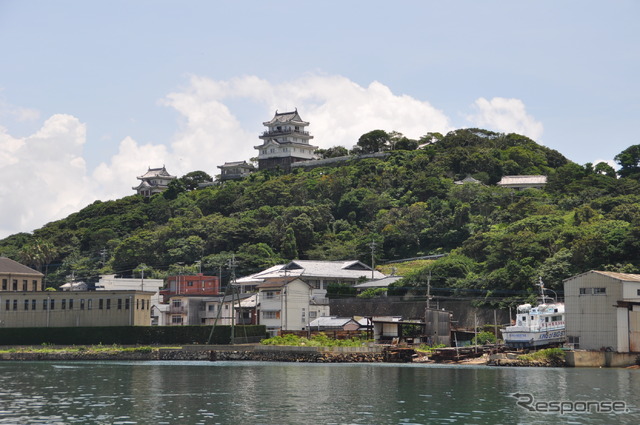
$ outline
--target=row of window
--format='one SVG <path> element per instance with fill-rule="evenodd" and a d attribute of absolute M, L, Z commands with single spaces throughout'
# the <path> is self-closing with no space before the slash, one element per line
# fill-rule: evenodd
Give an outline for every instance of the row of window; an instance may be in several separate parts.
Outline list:
<path fill-rule="evenodd" d="M 28 286 L 28 280 L 23 278 L 22 282 L 21 289 L 19 289 L 19 283 L 18 279 L 12 279 L 11 284 L 11 289 L 9 289 L 9 280 L 4 278 L 2 280 L 2 291 L 6 291 L 10 290 L 15 291 L 29 291 Z M 38 280 L 32 280 L 32 290 L 37 290 L 38 286 Z"/>
<path fill-rule="evenodd" d="M 101 310 L 105 309 L 108 310 L 112 309 L 112 299 L 78 299 L 59 299 L 59 306 L 60 310 L 73 310 L 76 303 L 79 310 L 92 310 L 94 307 L 94 301 L 97 301 L 97 309 Z M 122 298 L 117 298 L 114 303 L 114 308 L 120 310 L 124 309 L 129 311 L 131 302 L 130 298 L 124 298 L 124 304 Z M 38 310 L 38 303 L 36 299 L 24 299 L 22 305 L 22 310 Z M 5 311 L 19 310 L 19 300 L 15 299 L 5 299 Z M 56 310 L 56 299 L 42 299 L 42 310 Z M 143 299 L 136 299 L 136 310 L 145 310 L 150 308 L 150 302 Z"/>
<path fill-rule="evenodd" d="M 579 288 L 579 295 L 606 295 L 606 288 Z"/>

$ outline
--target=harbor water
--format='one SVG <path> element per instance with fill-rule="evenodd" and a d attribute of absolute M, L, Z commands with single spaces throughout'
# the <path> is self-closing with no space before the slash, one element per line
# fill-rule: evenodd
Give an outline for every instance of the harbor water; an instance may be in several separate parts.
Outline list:
<path fill-rule="evenodd" d="M 13 424 L 448 424 L 540 424 L 556 423 L 599 424 L 606 423 L 637 424 L 640 412 L 640 369 L 512 368 L 477 366 L 449 366 L 406 364 L 327 364 L 248 362 L 156 362 L 0 362 L 0 423 Z"/>

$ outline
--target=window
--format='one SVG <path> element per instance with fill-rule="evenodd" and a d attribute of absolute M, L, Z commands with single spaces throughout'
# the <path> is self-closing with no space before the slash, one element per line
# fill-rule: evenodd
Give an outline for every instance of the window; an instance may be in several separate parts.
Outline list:
<path fill-rule="evenodd" d="M 88 299 L 87 302 L 87 309 L 90 310 L 92 309 L 92 301 L 93 301 L 92 299 Z"/>
<path fill-rule="evenodd" d="M 316 318 L 317 316 L 317 312 L 315 311 L 310 311 L 309 314 L 309 318 Z"/>
<path fill-rule="evenodd" d="M 33 291 L 37 291 L 38 289 L 38 281 L 36 280 L 34 280 L 32 281 Z"/>
<path fill-rule="evenodd" d="M 279 317 L 279 312 L 273 311 L 263 311 L 262 313 L 263 315 L 263 319 L 275 319 Z"/>
<path fill-rule="evenodd" d="M 126 298 L 125 301 L 125 309 L 128 310 L 130 309 L 130 298 Z"/>
<path fill-rule="evenodd" d="M 53 310 L 55 307 L 55 299 L 51 299 L 50 302 L 50 310 Z"/>
<path fill-rule="evenodd" d="M 36 310 L 37 305 L 37 301 L 38 300 L 34 299 L 32 301 L 32 308 L 30 309 L 35 310 Z"/>
<path fill-rule="evenodd" d="M 108 311 L 111 307 L 111 299 L 106 299 L 106 308 Z"/>
<path fill-rule="evenodd" d="M 2 279 L 2 290 L 5 291 L 7 290 L 8 286 L 8 280 L 6 279 Z M 640 293 L 640 290 L 639 291 Z"/>
<path fill-rule="evenodd" d="M 172 316 L 172 324 L 177 325 L 181 325 L 182 323 L 182 316 Z"/>
<path fill-rule="evenodd" d="M 215 305 L 213 304 L 211 304 L 207 306 L 207 310 L 210 312 L 215 312 Z"/>
<path fill-rule="evenodd" d="M 5 309 L 8 310 L 10 309 L 10 300 L 6 300 L 6 305 Z"/>
<path fill-rule="evenodd" d="M 74 301 L 73 299 L 69 299 L 69 310 L 72 310 L 74 305 Z"/>
<path fill-rule="evenodd" d="M 80 299 L 80 310 L 84 310 L 85 308 L 85 299 Z"/>
<path fill-rule="evenodd" d="M 100 298 L 98 303 L 98 307 L 101 311 L 103 308 L 104 304 L 104 300 L 101 298 Z"/>
<path fill-rule="evenodd" d="M 13 310 L 17 310 L 18 308 L 18 300 L 13 300 Z"/>
<path fill-rule="evenodd" d="M 61 302 L 61 309 L 64 310 L 66 309 L 66 299 L 62 299 Z"/>
<path fill-rule="evenodd" d="M 579 295 L 606 295 L 606 288 L 579 288 Z"/>
<path fill-rule="evenodd" d="M 28 292 L 28 280 L 23 280 L 22 283 L 22 291 L 26 292 L 27 290 Z"/>
<path fill-rule="evenodd" d="M 191 287 L 193 286 L 193 281 L 188 281 L 187 284 L 190 288 Z"/>
<path fill-rule="evenodd" d="M 117 309 L 120 310 L 122 309 L 122 300 L 123 299 L 119 298 L 117 300 Z"/>
<path fill-rule="evenodd" d="M 139 310 L 139 301 L 141 300 L 137 299 L 136 300 L 136 310 Z"/>
<path fill-rule="evenodd" d="M 48 301 L 47 299 L 43 299 L 43 310 L 48 310 Z"/>
<path fill-rule="evenodd" d="M 172 306 L 178 308 L 176 307 L 181 307 L 181 300 L 177 299 L 172 301 Z"/>
<path fill-rule="evenodd" d="M 14 291 L 17 291 L 18 289 L 18 281 L 17 279 L 13 279 L 12 283 L 12 287 Z"/>
<path fill-rule="evenodd" d="M 25 299 L 24 302 L 24 310 L 29 310 L 29 300 Z"/>

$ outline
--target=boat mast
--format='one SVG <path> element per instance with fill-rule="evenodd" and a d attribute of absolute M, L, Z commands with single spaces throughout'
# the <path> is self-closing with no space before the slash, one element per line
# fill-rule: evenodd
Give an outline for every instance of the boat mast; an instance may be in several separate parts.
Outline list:
<path fill-rule="evenodd" d="M 541 297 L 542 299 L 542 304 L 546 304 L 546 299 L 544 291 L 544 284 L 540 275 L 538 286 L 540 286 Z"/>

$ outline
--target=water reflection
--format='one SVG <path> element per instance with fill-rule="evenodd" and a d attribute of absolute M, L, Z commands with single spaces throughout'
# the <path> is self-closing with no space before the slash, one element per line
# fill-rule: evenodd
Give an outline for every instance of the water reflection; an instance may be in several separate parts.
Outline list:
<path fill-rule="evenodd" d="M 640 392 L 639 371 L 622 369 L 563 369 L 507 368 L 372 364 L 323 364 L 228 362 L 97 362 L 75 363 L 27 362 L 23 363 L 0 362 L 0 423 L 178 424 L 281 423 L 345 423 L 370 424 L 391 423 L 494 424 L 567 422 L 586 423 L 633 423 Z M 591 414 L 558 415 L 530 412 L 516 405 L 515 392 L 527 392 L 540 401 L 567 400 L 624 400 L 632 409 L 632 413 L 619 415 Z"/>

